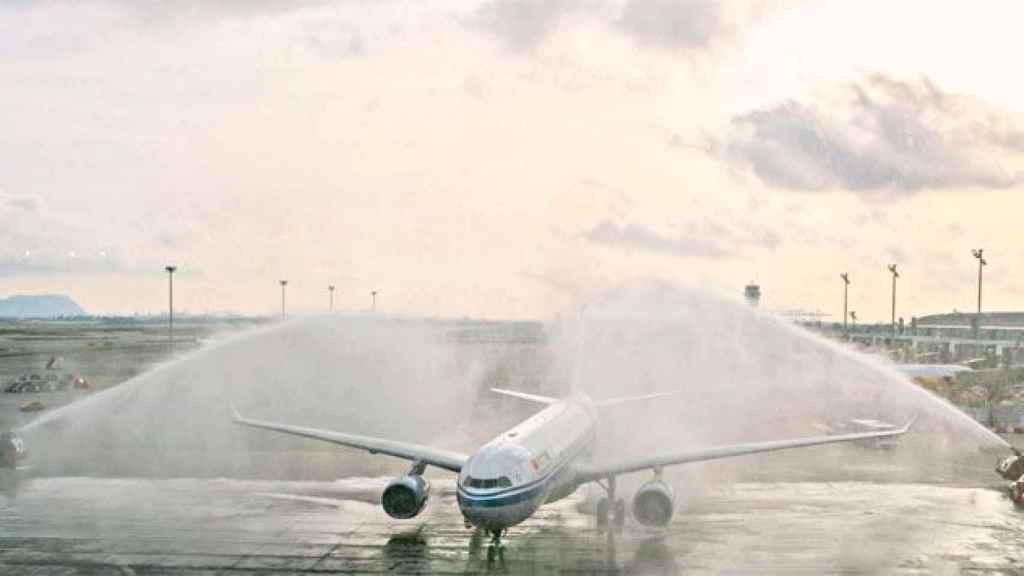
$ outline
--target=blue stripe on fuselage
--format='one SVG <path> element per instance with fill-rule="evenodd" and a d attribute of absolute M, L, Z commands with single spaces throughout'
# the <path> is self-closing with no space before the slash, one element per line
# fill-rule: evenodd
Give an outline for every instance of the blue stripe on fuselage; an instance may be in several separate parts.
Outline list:
<path fill-rule="evenodd" d="M 539 483 L 531 488 L 518 492 L 510 494 L 506 493 L 497 497 L 490 495 L 483 497 L 472 496 L 459 489 L 458 494 L 460 505 L 466 508 L 497 508 L 514 505 L 526 501 L 533 500 L 545 492 L 545 483 Z"/>

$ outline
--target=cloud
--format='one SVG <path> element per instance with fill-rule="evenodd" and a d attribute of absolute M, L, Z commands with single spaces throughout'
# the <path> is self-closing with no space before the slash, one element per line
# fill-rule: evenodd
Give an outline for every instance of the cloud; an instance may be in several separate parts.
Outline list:
<path fill-rule="evenodd" d="M 540 44 L 558 29 L 563 18 L 569 15 L 582 15 L 592 20 L 605 23 L 641 44 L 661 49 L 700 50 L 712 48 L 722 39 L 731 38 L 761 18 L 771 3 L 765 0 L 730 5 L 714 0 L 628 0 L 620 8 L 608 0 L 489 0 L 477 8 L 474 22 L 495 34 L 516 50 L 529 50 Z"/>
<path fill-rule="evenodd" d="M 32 194 L 13 194 L 0 190 L 0 236 L 4 239 L 0 244 L 0 278 L 28 275 L 43 276 L 66 274 L 90 274 L 134 271 L 124 262 L 119 249 L 96 238 L 96 231 L 83 229 L 82 222 L 89 219 L 71 218 L 54 210 L 39 196 Z"/>
<path fill-rule="evenodd" d="M 231 18 L 270 15 L 276 15 L 326 4 L 325 0 L 296 0 L 292 1 L 272 0 L 220 0 L 213 2 L 202 0 L 178 0 L 171 2 L 164 0 L 93 0 L 94 4 L 121 5 L 142 21 L 158 25 L 185 19 Z"/>
<path fill-rule="evenodd" d="M 731 33 L 732 28 L 725 18 L 723 3 L 715 0 L 630 0 L 624 7 L 618 25 L 620 29 L 638 41 L 664 48 L 683 49 L 698 49 L 710 46 L 720 37 Z"/>
<path fill-rule="evenodd" d="M 633 250 L 653 252 L 679 257 L 718 258 L 727 257 L 731 254 L 712 240 L 699 234 L 694 234 L 694 229 L 675 237 L 663 235 L 645 226 L 637 224 L 618 225 L 606 220 L 596 225 L 585 233 L 585 238 L 593 243 Z"/>
<path fill-rule="evenodd" d="M 1023 176 L 1009 171 L 1001 162 L 1010 154 L 1024 151 L 1024 133 L 1012 120 L 967 97 L 945 93 L 925 79 L 913 84 L 876 74 L 862 82 L 848 86 L 839 105 L 803 104 L 792 100 L 734 117 L 724 149 L 727 159 L 749 166 L 763 181 L 777 187 L 796 190 L 817 191 L 839 188 L 864 192 L 884 191 L 903 196 L 920 190 L 968 187 L 1005 188 L 1018 184 Z"/>
<path fill-rule="evenodd" d="M 62 0 L 7 0 L 0 3 L 0 57 L 10 62 L 22 62 L 27 60 L 56 58 L 85 53 L 100 46 L 117 44 L 133 33 L 172 29 L 177 27 L 270 15 L 278 16 L 321 4 L 312 0 L 291 2 L 276 0 L 231 0 L 210 2 L 203 0 L 82 0 L 78 1 Z"/>
<path fill-rule="evenodd" d="M 561 18 L 568 11 L 577 7 L 575 2 L 539 0 L 492 0 L 479 6 L 475 19 L 480 25 L 494 33 L 516 50 L 529 50 L 541 43 L 546 37 L 556 29 Z"/>
<path fill-rule="evenodd" d="M 0 254 L 0 277 L 39 276 L 113 273 L 134 271 L 126 268 L 119 259 L 103 253 L 78 254 L 74 252 L 60 253 L 48 250 L 39 253 L 27 251 L 16 255 L 6 250 Z"/>
<path fill-rule="evenodd" d="M 37 213 L 43 211 L 44 205 L 42 199 L 36 195 L 24 194 L 16 195 L 7 193 L 0 189 L 0 214 L 8 212 Z"/>
<path fill-rule="evenodd" d="M 624 5 L 616 25 L 618 29 L 640 44 L 668 50 L 708 51 L 738 37 L 769 15 L 782 7 L 784 3 L 778 0 L 752 0 L 730 3 L 717 0 L 628 0 Z"/>
<path fill-rule="evenodd" d="M 742 247 L 752 245 L 773 250 L 780 244 L 780 237 L 773 231 L 755 227 L 741 233 L 713 223 L 687 223 L 677 235 L 672 236 L 663 234 L 641 224 L 617 224 L 605 219 L 585 232 L 584 236 L 588 241 L 598 244 L 630 250 L 636 250 L 664 254 L 676 257 L 703 258 L 730 258 L 736 256 Z"/>
<path fill-rule="evenodd" d="M 352 25 L 344 25 L 336 22 L 318 21 L 306 27 L 306 43 L 308 47 L 321 56 L 327 58 L 343 58 L 362 55 L 366 52 L 366 38 L 362 31 Z"/>

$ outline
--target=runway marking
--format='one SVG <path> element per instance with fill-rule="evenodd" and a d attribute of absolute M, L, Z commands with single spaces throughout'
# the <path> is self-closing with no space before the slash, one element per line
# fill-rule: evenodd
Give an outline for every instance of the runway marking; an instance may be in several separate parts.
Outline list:
<path fill-rule="evenodd" d="M 330 549 L 315 562 L 311 568 L 312 570 L 316 570 L 319 566 L 337 550 L 346 544 L 344 541 L 339 541 L 333 545 Z M 344 534 L 344 537 L 348 537 L 354 535 L 359 529 L 363 527 L 364 523 L 360 523 Z"/>

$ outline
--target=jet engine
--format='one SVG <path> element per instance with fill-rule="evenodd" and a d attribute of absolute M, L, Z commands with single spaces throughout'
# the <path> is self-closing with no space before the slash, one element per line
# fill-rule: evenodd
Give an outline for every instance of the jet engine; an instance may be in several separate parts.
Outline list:
<path fill-rule="evenodd" d="M 4 467 L 15 468 L 18 461 L 24 458 L 27 454 L 24 444 L 21 438 L 12 432 L 0 433 L 0 467 Z"/>
<path fill-rule="evenodd" d="M 634 518 L 642 525 L 652 527 L 663 527 L 669 525 L 674 513 L 674 493 L 671 487 L 662 480 L 654 480 L 643 484 L 634 496 L 632 503 L 632 510 Z"/>
<path fill-rule="evenodd" d="M 410 519 L 419 514 L 425 505 L 428 499 L 430 487 L 428 482 L 420 475 L 407 475 L 391 480 L 383 491 L 382 498 L 382 506 L 388 515 L 396 519 Z"/>

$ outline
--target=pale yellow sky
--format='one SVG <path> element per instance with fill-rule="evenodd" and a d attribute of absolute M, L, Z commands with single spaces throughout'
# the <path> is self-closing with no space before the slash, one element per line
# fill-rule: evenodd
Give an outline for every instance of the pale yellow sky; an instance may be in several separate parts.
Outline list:
<path fill-rule="evenodd" d="M 1020 309 L 1024 283 L 1013 263 L 1024 257 L 1019 229 L 1024 151 L 1024 84 L 1016 73 L 1015 25 L 1024 14 L 1016 3 L 759 2 L 651 1 L 319 2 L 133 3 L 119 0 L 55 1 L 0 6 L 0 72 L 6 80 L 0 127 L 0 293 L 67 293 L 92 312 L 158 312 L 165 306 L 164 263 L 177 262 L 176 303 L 183 310 L 273 313 L 279 304 L 278 278 L 289 278 L 289 308 L 310 313 L 324 309 L 329 282 L 338 285 L 337 307 L 360 311 L 377 288 L 381 310 L 406 314 L 544 318 L 604 289 L 653 276 L 738 295 L 748 280 L 761 282 L 770 309 L 819 309 L 841 318 L 841 271 L 851 273 L 851 306 L 863 321 L 889 318 L 888 262 L 901 265 L 900 315 L 973 308 L 976 270 L 969 249 L 984 246 L 992 264 L 986 271 L 986 308 Z"/>

